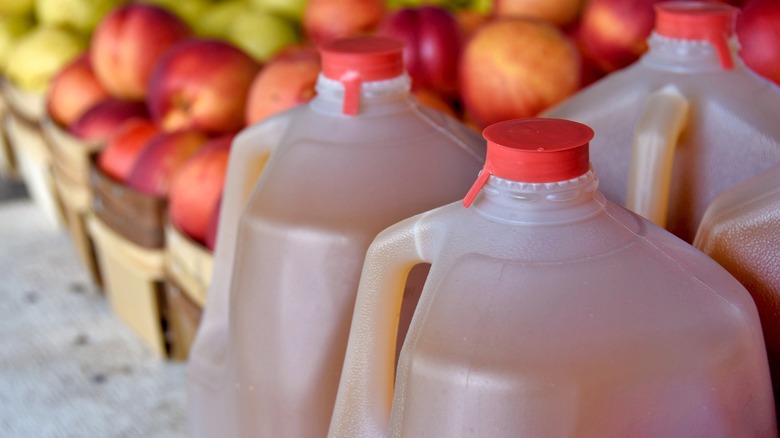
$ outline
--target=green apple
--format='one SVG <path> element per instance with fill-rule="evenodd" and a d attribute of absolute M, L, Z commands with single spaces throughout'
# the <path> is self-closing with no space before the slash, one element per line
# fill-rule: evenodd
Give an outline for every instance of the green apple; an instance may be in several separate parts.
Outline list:
<path fill-rule="evenodd" d="M 266 11 L 253 9 L 246 13 L 236 16 L 226 36 L 228 41 L 239 47 L 260 62 L 265 62 L 280 50 L 299 41 L 299 35 L 297 29 L 290 21 Z"/>
<path fill-rule="evenodd" d="M 229 1 L 214 3 L 208 6 L 199 17 L 192 25 L 196 34 L 205 37 L 210 37 L 224 39 L 237 16 L 250 12 L 251 6 L 244 0 L 229 0 Z"/>
<path fill-rule="evenodd" d="M 292 20 L 295 22 L 301 22 L 307 2 L 307 0 L 250 0 L 253 6 L 260 10 L 265 10 Z"/>
<path fill-rule="evenodd" d="M 91 33 L 103 17 L 112 9 L 125 2 L 124 0 L 35 0 L 35 12 L 39 23 L 45 25 L 68 27 L 82 33 L 87 34 Z"/>
<path fill-rule="evenodd" d="M 0 0 L 0 15 L 31 15 L 34 10 L 34 0 Z"/>
<path fill-rule="evenodd" d="M 16 41 L 22 37 L 25 33 L 29 32 L 33 25 L 32 21 L 29 16 L 6 15 L 0 15 L 0 73 L 5 69 L 7 54 Z"/>
<path fill-rule="evenodd" d="M 67 63 L 86 50 L 86 42 L 84 38 L 71 31 L 62 28 L 50 26 L 38 26 L 23 36 L 12 46 L 7 55 L 5 72 L 8 79 L 18 87 L 27 91 L 38 93 L 43 93 L 47 91 L 50 79 Z"/>

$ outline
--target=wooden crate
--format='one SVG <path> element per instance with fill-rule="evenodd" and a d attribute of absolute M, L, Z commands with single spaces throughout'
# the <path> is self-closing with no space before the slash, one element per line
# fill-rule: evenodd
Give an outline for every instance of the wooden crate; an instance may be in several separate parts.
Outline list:
<path fill-rule="evenodd" d="M 204 307 L 212 276 L 213 264 L 213 256 L 205 247 L 184 234 L 168 221 L 166 228 L 165 270 L 167 276 L 181 286 L 182 290 L 200 307 Z"/>
<path fill-rule="evenodd" d="M 174 353 L 174 357 L 185 359 L 196 334 L 212 275 L 213 260 L 212 255 L 205 247 L 184 234 L 169 222 L 166 226 L 165 265 L 166 281 L 166 296 L 169 307 L 170 326 Z"/>
<path fill-rule="evenodd" d="M 176 360 L 187 360 L 191 346 L 195 338 L 203 311 L 203 308 L 192 300 L 188 293 L 173 279 L 166 277 L 165 284 L 165 298 L 167 306 L 167 314 L 168 330 L 171 347 L 170 358 Z"/>
<path fill-rule="evenodd" d="M 164 224 L 166 205 L 165 199 L 140 193 L 125 186 L 103 173 L 96 165 L 94 153 L 90 162 L 90 185 L 92 192 L 91 212 L 87 218 L 88 232 L 95 244 L 95 252 L 103 287 L 114 313 L 136 332 L 151 349 L 163 357 L 170 357 L 172 351 L 167 319 L 167 307 L 164 288 L 165 275 Z"/>
<path fill-rule="evenodd" d="M 20 117 L 30 121 L 36 122 L 40 120 L 46 112 L 45 95 L 40 93 L 33 93 L 22 90 L 16 87 L 4 78 L 0 78 L 0 88 L 7 105 Z"/>
<path fill-rule="evenodd" d="M 114 230 L 96 215 L 90 215 L 87 219 L 89 232 L 95 243 L 96 254 L 106 293 L 113 312 L 126 324 L 156 353 L 163 357 L 168 357 L 171 351 L 167 334 L 165 299 L 163 286 L 164 276 L 164 253 L 162 248 L 146 248 L 127 239 Z"/>
<path fill-rule="evenodd" d="M 64 222 L 64 217 L 54 185 L 51 168 L 52 162 L 52 154 L 43 138 L 39 123 L 45 111 L 45 95 L 24 92 L 11 85 L 8 81 L 0 81 L 0 86 L 7 108 L 3 126 L 14 159 L 14 163 L 33 200 L 42 210 L 52 227 L 60 227 Z"/>
<path fill-rule="evenodd" d="M 0 175 L 7 178 L 14 178 L 18 176 L 16 161 L 7 134 L 5 119 L 9 111 L 4 97 L 2 93 L 0 93 Z"/>
<path fill-rule="evenodd" d="M 58 228 L 64 224 L 64 216 L 54 183 L 52 171 L 52 156 L 41 134 L 39 127 L 21 118 L 11 111 L 5 118 L 5 127 L 18 171 L 33 201 L 41 209 L 51 227 Z"/>
<path fill-rule="evenodd" d="M 41 122 L 41 127 L 44 137 L 48 144 L 53 156 L 52 174 L 57 194 L 61 202 L 61 206 L 66 226 L 75 245 L 81 262 L 89 272 L 93 282 L 98 285 L 102 285 L 94 248 L 94 244 L 87 230 L 87 217 L 91 210 L 92 192 L 90 185 L 90 171 L 92 156 L 103 147 L 103 142 L 85 142 L 72 136 L 52 121 L 49 117 L 45 116 Z"/>

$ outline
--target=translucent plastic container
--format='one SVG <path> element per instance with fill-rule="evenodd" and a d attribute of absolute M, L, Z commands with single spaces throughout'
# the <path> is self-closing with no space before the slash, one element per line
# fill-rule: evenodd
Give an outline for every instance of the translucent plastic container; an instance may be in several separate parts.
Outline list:
<path fill-rule="evenodd" d="M 403 68 L 401 43 L 386 38 L 365 37 L 337 41 L 322 48 L 323 69 L 317 83 L 317 96 L 309 103 L 249 128 L 237 136 L 230 157 L 215 254 L 213 277 L 200 329 L 190 354 L 189 377 L 191 427 L 193 436 L 234 437 L 302 437 L 325 436 L 332 413 L 361 269 L 368 245 L 381 230 L 402 219 L 458 199 L 469 186 L 484 162 L 484 140 L 475 132 L 451 118 L 422 105 L 410 95 L 410 80 Z M 410 283 L 409 296 L 418 296 L 426 270 L 421 267 L 416 283 Z M 270 155 L 257 183 L 254 179 Z"/>
<path fill-rule="evenodd" d="M 404 220 L 382 232 L 369 248 L 360 282 L 330 437 L 637 437 L 773 437 L 777 433 L 769 373 L 758 314 L 748 292 L 726 270 L 688 244 L 645 219 L 609 202 L 597 189 L 598 182 L 588 163 L 588 142 L 594 131 L 576 122 L 551 119 L 525 119 L 498 123 L 484 130 L 489 146 L 484 170 L 462 204 L 457 202 Z M 395 371 L 392 353 L 404 278 L 412 266 L 430 262 L 430 270 Z"/>
<path fill-rule="evenodd" d="M 649 51 L 633 65 L 611 74 L 546 112 L 545 116 L 576 120 L 592 127 L 597 134 L 591 145 L 591 159 L 604 181 L 600 188 L 608 198 L 652 220 L 690 243 L 707 207 L 722 192 L 780 162 L 780 87 L 750 71 L 736 55 L 738 44 L 733 30 L 737 8 L 714 2 L 664 2 L 656 5 L 656 26 L 648 41 Z"/>
<path fill-rule="evenodd" d="M 693 244 L 717 261 L 741 282 L 750 292 L 757 306 L 761 319 L 776 399 L 780 399 L 780 165 L 758 175 L 720 195 L 706 212 Z"/>

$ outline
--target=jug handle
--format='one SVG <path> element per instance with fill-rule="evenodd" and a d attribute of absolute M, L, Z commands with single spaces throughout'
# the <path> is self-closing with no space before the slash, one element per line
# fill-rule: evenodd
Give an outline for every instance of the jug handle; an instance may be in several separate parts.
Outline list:
<path fill-rule="evenodd" d="M 214 257 L 213 274 L 207 295 L 203 317 L 196 338 L 192 347 L 191 357 L 199 358 L 188 362 L 204 367 L 213 367 L 222 363 L 225 354 L 227 322 L 229 317 L 229 295 L 233 261 L 237 238 L 237 231 L 240 215 L 249 200 L 251 193 L 270 155 L 281 140 L 290 119 L 285 113 L 254 125 L 236 136 L 231 147 L 222 199 Z M 209 375 L 215 370 L 203 371 Z"/>
<path fill-rule="evenodd" d="M 625 207 L 663 227 L 665 226 L 676 144 L 687 122 L 689 102 L 675 86 L 667 86 L 650 94 L 641 114 L 634 135 L 627 194 Z"/>
<path fill-rule="evenodd" d="M 328 437 L 357 437 L 366 438 L 387 436 L 394 388 L 396 341 L 404 289 L 408 273 L 415 265 L 426 261 L 420 253 L 419 242 L 424 240 L 418 227 L 422 214 L 397 223 L 379 234 L 368 249 L 360 281 L 338 393 Z"/>

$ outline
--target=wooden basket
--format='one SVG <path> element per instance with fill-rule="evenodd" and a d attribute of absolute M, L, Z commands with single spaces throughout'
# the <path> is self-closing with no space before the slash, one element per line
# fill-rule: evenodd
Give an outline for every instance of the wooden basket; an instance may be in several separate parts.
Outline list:
<path fill-rule="evenodd" d="M 64 219 L 54 185 L 51 169 L 52 156 L 42 136 L 39 122 L 45 111 L 45 95 L 26 92 L 15 87 L 8 80 L 2 79 L 0 83 L 0 87 L 7 109 L 3 127 L 14 158 L 14 162 L 35 204 L 42 209 L 49 223 L 54 227 L 63 225 Z"/>
<path fill-rule="evenodd" d="M 95 244 L 95 251 L 102 282 L 113 311 L 135 331 L 157 353 L 164 357 L 171 357 L 172 348 L 167 319 L 167 307 L 164 288 L 165 241 L 164 230 L 166 203 L 164 198 L 147 195 L 128 188 L 102 172 L 96 165 L 97 154 L 90 156 L 90 185 L 92 192 L 91 214 L 87 218 L 89 233 Z"/>
<path fill-rule="evenodd" d="M 89 272 L 92 279 L 98 285 L 102 284 L 94 250 L 94 244 L 87 230 L 86 220 L 91 208 L 92 192 L 90 185 L 90 177 L 91 155 L 97 153 L 103 146 L 103 142 L 84 142 L 72 136 L 53 122 L 48 116 L 41 121 L 41 126 L 44 137 L 48 144 L 53 156 L 52 173 L 57 194 L 60 200 L 65 223 L 77 249 L 79 257 Z"/>
<path fill-rule="evenodd" d="M 121 319 L 156 353 L 163 357 L 169 357 L 171 348 L 167 333 L 166 305 L 163 286 L 164 278 L 164 251 L 160 248 L 149 248 L 141 246 L 127 239 L 113 229 L 98 216 L 92 215 L 87 218 L 89 232 L 95 243 L 96 253 L 104 287 L 113 312 Z"/>
<path fill-rule="evenodd" d="M 203 311 L 201 306 L 194 302 L 179 284 L 174 280 L 170 278 L 166 278 L 165 283 L 165 296 L 167 307 L 167 317 L 171 347 L 170 352 L 170 357 L 175 360 L 186 360 L 189 354 L 190 348 L 195 338 Z"/>
<path fill-rule="evenodd" d="M 213 263 L 213 256 L 204 246 L 194 241 L 168 222 L 166 228 L 165 270 L 167 277 L 175 281 L 190 298 L 195 303 L 202 308 L 205 306 L 206 298 L 212 277 Z"/>
<path fill-rule="evenodd" d="M 0 93 L 0 175 L 7 177 L 17 177 L 18 173 L 16 161 L 7 133 L 5 120 L 9 110 L 2 93 Z"/>
<path fill-rule="evenodd" d="M 43 212 L 50 225 L 55 228 L 64 224 L 64 217 L 58 196 L 55 187 L 52 172 L 52 156 L 42 136 L 38 126 L 20 117 L 11 110 L 5 120 L 5 128 L 18 171 L 27 188 L 33 201 Z"/>
<path fill-rule="evenodd" d="M 138 245 L 146 248 L 161 249 L 165 243 L 165 236 L 164 232 L 167 203 L 165 198 L 145 194 L 132 189 L 115 180 L 100 170 L 96 162 L 98 154 L 93 154 L 90 158 L 90 185 L 92 192 L 92 203 L 91 208 L 94 214 L 125 238 Z"/>
<path fill-rule="evenodd" d="M 166 296 L 169 306 L 170 325 L 173 342 L 174 357 L 185 359 L 196 334 L 212 275 L 213 260 L 212 255 L 207 249 L 184 234 L 169 222 L 166 226 L 165 264 L 166 282 Z"/>

